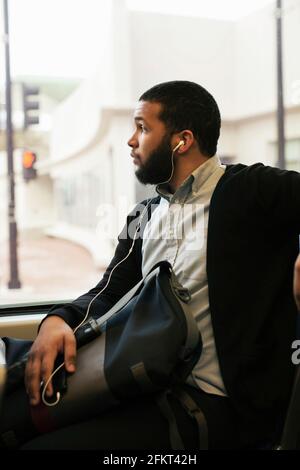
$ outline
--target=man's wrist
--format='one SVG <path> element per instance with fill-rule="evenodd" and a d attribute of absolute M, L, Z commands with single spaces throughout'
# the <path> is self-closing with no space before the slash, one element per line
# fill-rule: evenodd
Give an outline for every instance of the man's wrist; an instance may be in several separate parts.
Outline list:
<path fill-rule="evenodd" d="M 55 314 L 49 314 L 42 320 L 39 326 L 38 331 L 40 331 L 42 327 L 43 326 L 44 326 L 45 322 L 47 322 L 49 326 L 50 321 L 50 319 L 53 324 L 56 323 L 58 324 L 60 322 L 66 323 L 64 319 L 60 316 Z"/>

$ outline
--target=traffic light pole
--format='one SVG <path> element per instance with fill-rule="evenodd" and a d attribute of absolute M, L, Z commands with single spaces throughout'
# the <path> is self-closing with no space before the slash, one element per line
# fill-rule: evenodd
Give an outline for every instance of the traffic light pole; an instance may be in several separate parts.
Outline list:
<path fill-rule="evenodd" d="M 13 150 L 13 129 L 12 122 L 11 89 L 10 64 L 9 37 L 8 6 L 8 0 L 3 0 L 4 25 L 5 58 L 6 90 L 6 140 L 7 154 L 8 176 L 8 202 L 9 242 L 10 276 L 8 284 L 8 289 L 19 289 L 21 285 L 18 274 L 17 240 L 17 225 L 15 217 L 15 188 L 14 173 Z"/>

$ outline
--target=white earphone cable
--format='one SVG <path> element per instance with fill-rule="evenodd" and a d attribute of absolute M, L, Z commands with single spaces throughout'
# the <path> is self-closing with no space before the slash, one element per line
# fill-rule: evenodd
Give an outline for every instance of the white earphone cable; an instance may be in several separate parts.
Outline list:
<path fill-rule="evenodd" d="M 141 226 L 144 215 L 148 208 L 152 200 L 150 199 L 140 215 L 133 239 L 133 242 L 126 256 L 116 264 L 113 268 L 110 273 L 106 284 L 103 289 L 96 294 L 91 300 L 88 306 L 87 311 L 83 319 L 73 331 L 74 334 L 86 320 L 89 316 L 90 308 L 95 299 L 106 289 L 110 281 L 112 275 L 115 269 L 122 263 L 127 259 L 133 250 L 136 239 L 137 234 Z M 56 392 L 56 400 L 53 402 L 48 402 L 46 398 L 45 399 L 46 390 L 50 381 L 51 381 L 54 375 L 65 365 L 65 361 L 55 369 L 47 380 L 45 384 L 41 383 L 43 387 L 42 393 L 41 397 L 44 404 L 48 406 L 54 406 L 58 404 L 60 400 L 60 392 Z M 172 168 L 170 177 L 167 180 L 157 184 L 156 187 L 157 189 L 159 185 L 167 183 L 172 179 L 174 171 L 174 154 L 177 149 L 182 145 L 183 141 L 180 141 L 178 145 L 172 150 L 172 154 L 171 158 Z"/>

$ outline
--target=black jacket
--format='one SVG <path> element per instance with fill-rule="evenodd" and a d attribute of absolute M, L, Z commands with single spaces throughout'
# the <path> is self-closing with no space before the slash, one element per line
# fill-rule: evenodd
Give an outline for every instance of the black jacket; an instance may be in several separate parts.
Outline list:
<path fill-rule="evenodd" d="M 212 196 L 209 215 L 207 251 L 207 271 L 211 316 L 221 371 L 228 395 L 240 417 L 248 423 L 266 423 L 272 428 L 285 411 L 290 393 L 293 374 L 291 343 L 295 338 L 297 313 L 292 291 L 293 267 L 298 251 L 298 235 L 300 231 L 300 173 L 284 171 L 259 164 L 248 166 L 239 164 L 227 167 Z M 142 240 L 138 239 L 129 258 L 116 269 L 112 276 L 109 287 L 93 304 L 91 311 L 92 316 L 101 316 L 141 278 L 142 255 L 141 250 Z M 91 299 L 103 288 L 114 265 L 128 254 L 132 239 L 121 239 L 128 227 L 140 212 L 135 210 L 128 217 L 113 258 L 100 283 L 86 294 L 62 308 L 52 310 L 50 314 L 61 315 L 73 328 L 80 322 Z"/>

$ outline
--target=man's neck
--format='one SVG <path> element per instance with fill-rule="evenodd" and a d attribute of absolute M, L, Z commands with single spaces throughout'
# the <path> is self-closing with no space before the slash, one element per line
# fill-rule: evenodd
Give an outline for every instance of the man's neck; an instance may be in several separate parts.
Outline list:
<path fill-rule="evenodd" d="M 189 175 L 201 165 L 205 163 L 209 158 L 199 154 L 193 158 L 188 156 L 182 157 L 175 162 L 174 174 L 169 184 L 170 189 L 173 194 L 176 191 Z"/>

